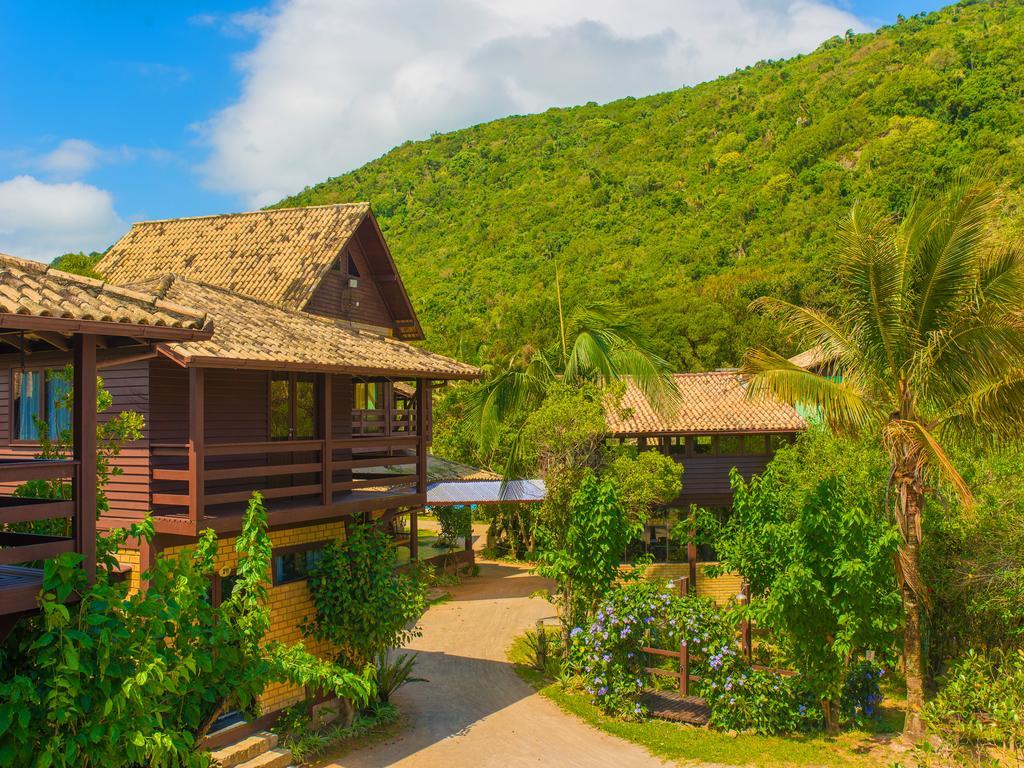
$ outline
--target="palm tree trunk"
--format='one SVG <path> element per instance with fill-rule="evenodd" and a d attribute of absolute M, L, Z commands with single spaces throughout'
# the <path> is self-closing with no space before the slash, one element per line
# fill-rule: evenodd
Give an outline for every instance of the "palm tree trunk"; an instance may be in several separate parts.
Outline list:
<path fill-rule="evenodd" d="M 917 741 L 925 734 L 921 713 L 924 703 L 924 675 L 922 631 L 922 581 L 919 570 L 920 556 L 920 524 L 924 495 L 924 488 L 916 472 L 912 471 L 901 477 L 900 490 L 900 505 L 902 512 L 899 520 L 903 535 L 904 543 L 899 552 L 901 585 L 901 590 L 905 614 L 904 645 L 904 662 L 907 693 L 906 717 L 903 734 L 905 738 Z"/>

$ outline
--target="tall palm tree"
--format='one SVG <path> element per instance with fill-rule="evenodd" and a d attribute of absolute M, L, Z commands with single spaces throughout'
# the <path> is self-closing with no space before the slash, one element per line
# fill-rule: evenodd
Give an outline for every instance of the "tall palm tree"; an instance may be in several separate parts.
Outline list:
<path fill-rule="evenodd" d="M 678 396 L 668 363 L 650 350 L 646 340 L 621 308 L 605 303 L 578 305 L 568 310 L 563 306 L 559 273 L 556 267 L 555 282 L 558 317 L 557 340 L 546 348 L 533 352 L 526 361 L 513 357 L 480 386 L 469 400 L 467 417 L 480 424 L 481 452 L 486 455 L 493 447 L 502 425 L 531 412 L 544 400 L 550 387 L 557 381 L 573 386 L 589 383 L 605 384 L 630 378 L 655 407 L 663 408 Z M 504 471 L 505 478 L 510 479 L 521 475 L 524 469 L 522 441 L 514 437 Z"/>
<path fill-rule="evenodd" d="M 904 655 L 908 697 L 905 735 L 917 739 L 922 733 L 921 709 L 924 702 L 921 614 L 929 602 L 920 572 L 921 523 L 926 497 L 945 487 L 970 505 L 971 492 L 946 453 L 951 441 L 1000 441 L 1016 438 L 1024 428 L 1024 324 L 1021 313 L 1024 290 L 1024 258 L 1018 248 L 989 243 L 989 224 L 1001 199 L 992 183 L 973 183 L 961 176 L 937 199 L 912 203 L 902 222 L 864 206 L 856 206 L 839 232 L 840 256 L 836 275 L 846 303 L 832 314 L 769 298 L 758 299 L 753 305 L 780 320 L 805 341 L 817 345 L 843 376 L 817 375 L 767 350 L 749 351 L 744 364 L 751 394 L 770 393 L 790 403 L 814 406 L 825 420 L 839 430 L 877 434 L 892 463 L 887 495 L 903 538 L 898 557 L 898 579 L 905 610 Z"/>

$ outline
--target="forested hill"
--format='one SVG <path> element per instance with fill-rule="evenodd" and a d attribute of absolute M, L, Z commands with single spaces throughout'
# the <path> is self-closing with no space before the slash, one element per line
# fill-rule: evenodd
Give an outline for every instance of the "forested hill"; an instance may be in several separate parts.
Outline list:
<path fill-rule="evenodd" d="M 568 301 L 601 299 L 619 302 L 636 313 L 662 353 L 682 370 L 734 364 L 751 342 L 777 343 L 774 330 L 745 310 L 750 299 L 768 293 L 820 304 L 832 301 L 827 276 L 835 226 L 855 200 L 873 198 L 895 209 L 903 208 L 916 186 L 936 187 L 963 166 L 979 169 L 1006 183 L 1011 191 L 1003 225 L 1024 238 L 1024 209 L 1019 185 L 1024 175 L 1024 1 L 965 3 L 867 34 L 831 39 L 810 55 L 758 65 L 705 84 L 659 95 L 503 119 L 401 146 L 356 171 L 331 179 L 279 203 L 283 206 L 371 200 L 434 349 L 472 360 L 495 360 L 528 345 L 552 340 L 557 328 L 552 274 L 558 261 Z"/>

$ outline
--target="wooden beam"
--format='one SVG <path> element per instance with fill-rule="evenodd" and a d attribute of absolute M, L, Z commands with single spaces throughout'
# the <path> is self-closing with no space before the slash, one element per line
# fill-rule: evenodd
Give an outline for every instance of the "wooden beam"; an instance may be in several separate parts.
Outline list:
<path fill-rule="evenodd" d="M 95 578 L 96 555 L 97 471 L 97 384 L 96 341 L 95 336 L 87 334 L 76 334 L 73 341 L 73 395 L 72 418 L 73 457 L 79 467 L 73 482 L 73 499 L 75 504 L 74 533 L 76 550 L 83 555 L 83 566 L 91 582 Z"/>
<path fill-rule="evenodd" d="M 409 544 L 410 554 L 410 561 L 414 562 L 419 560 L 418 545 L 418 513 L 421 509 L 417 507 L 413 507 L 409 513 L 410 545 Z"/>
<path fill-rule="evenodd" d="M 198 527 L 204 516 L 205 466 L 205 373 L 203 368 L 189 368 L 189 420 L 188 465 L 190 473 L 188 496 L 189 500 L 189 516 L 194 531 L 198 531 Z"/>
<path fill-rule="evenodd" d="M 31 336 L 41 340 L 49 344 L 59 351 L 65 352 L 69 351 L 71 345 L 69 340 L 65 335 L 50 331 L 37 330 L 31 332 Z"/>
<path fill-rule="evenodd" d="M 427 453 L 428 447 L 426 427 L 426 414 L 429 407 L 430 389 L 430 382 L 426 379 L 418 379 L 415 395 L 416 411 L 416 434 L 417 438 L 416 455 L 417 479 L 417 493 L 427 495 Z"/>
<path fill-rule="evenodd" d="M 321 430 L 321 437 L 323 441 L 321 474 L 322 494 L 322 504 L 327 505 L 331 504 L 333 500 L 333 449 L 332 445 L 333 435 L 333 378 L 331 373 L 324 373 L 322 379 Z"/>

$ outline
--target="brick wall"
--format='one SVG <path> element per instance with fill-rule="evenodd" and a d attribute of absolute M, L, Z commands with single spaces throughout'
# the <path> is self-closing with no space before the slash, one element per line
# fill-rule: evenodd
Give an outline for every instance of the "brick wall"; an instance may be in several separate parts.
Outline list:
<path fill-rule="evenodd" d="M 303 619 L 312 615 L 313 609 L 306 581 L 297 581 L 270 588 L 269 594 L 271 626 L 267 639 L 290 643 L 303 642 L 307 650 L 324 657 L 333 655 L 327 643 L 303 637 L 299 628 Z M 344 538 L 345 530 L 342 521 L 323 524 L 270 531 L 271 544 L 275 549 L 305 543 Z M 259 700 L 263 713 L 269 713 L 302 701 L 305 695 L 302 688 L 285 683 L 269 685 Z M 223 576 L 229 575 L 236 566 L 238 557 L 234 549 L 235 541 L 235 537 L 219 540 L 214 569 Z M 185 547 L 172 547 L 164 550 L 164 555 L 172 555 Z"/>
<path fill-rule="evenodd" d="M 724 605 L 739 594 L 741 588 L 742 580 L 738 574 L 729 573 L 719 577 L 714 578 L 707 576 L 704 572 L 704 567 L 714 563 L 697 563 L 697 595 L 704 597 L 711 597 L 718 605 Z M 654 581 L 676 581 L 681 578 L 689 575 L 689 563 L 682 563 L 655 563 L 648 566 L 644 574 L 645 578 Z M 631 566 L 623 566 L 628 571 Z"/>

